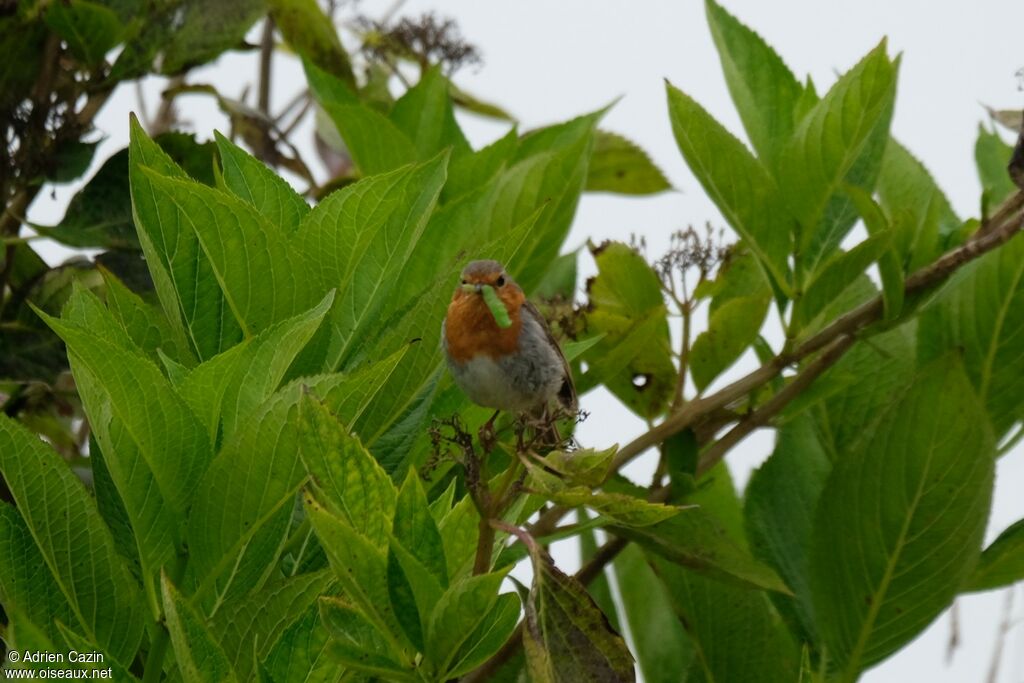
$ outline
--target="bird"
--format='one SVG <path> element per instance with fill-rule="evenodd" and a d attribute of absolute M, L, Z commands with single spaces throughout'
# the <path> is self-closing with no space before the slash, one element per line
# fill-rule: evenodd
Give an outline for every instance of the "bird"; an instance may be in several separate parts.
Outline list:
<path fill-rule="evenodd" d="M 487 425 L 492 425 L 500 411 L 522 414 L 545 415 L 553 407 L 558 407 L 571 414 L 577 411 L 577 397 L 569 364 L 543 317 L 499 261 L 492 260 L 473 260 L 461 271 L 461 280 L 454 292 L 442 326 L 442 344 L 448 366 L 457 386 L 476 404 L 497 410 Z M 507 311 L 511 325 L 501 327 L 484 298 L 484 287 L 491 287 Z"/>

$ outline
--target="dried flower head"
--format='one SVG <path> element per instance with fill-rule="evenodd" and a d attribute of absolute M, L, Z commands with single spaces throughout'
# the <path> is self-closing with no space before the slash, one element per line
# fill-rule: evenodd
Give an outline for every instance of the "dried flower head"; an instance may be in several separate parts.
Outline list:
<path fill-rule="evenodd" d="M 479 50 L 463 39 L 455 21 L 450 18 L 440 18 L 431 11 L 415 19 L 404 17 L 393 23 L 380 22 L 362 16 L 355 21 L 364 34 L 363 52 L 371 59 L 386 61 L 396 57 L 416 61 L 423 69 L 433 64 L 440 64 L 444 72 L 450 75 L 460 68 L 469 65 L 478 65 L 481 61 Z"/>

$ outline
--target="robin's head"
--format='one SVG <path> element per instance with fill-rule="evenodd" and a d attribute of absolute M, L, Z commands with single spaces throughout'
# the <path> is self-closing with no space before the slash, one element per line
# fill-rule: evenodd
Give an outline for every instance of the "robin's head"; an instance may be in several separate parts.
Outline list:
<path fill-rule="evenodd" d="M 523 291 L 506 272 L 502 264 L 494 260 L 475 260 L 466 265 L 461 274 L 460 285 L 456 288 L 453 298 L 453 302 L 462 300 L 468 302 L 473 299 L 479 300 L 483 304 L 481 293 L 484 286 L 491 286 L 503 302 L 510 313 L 517 312 L 525 300 Z"/>

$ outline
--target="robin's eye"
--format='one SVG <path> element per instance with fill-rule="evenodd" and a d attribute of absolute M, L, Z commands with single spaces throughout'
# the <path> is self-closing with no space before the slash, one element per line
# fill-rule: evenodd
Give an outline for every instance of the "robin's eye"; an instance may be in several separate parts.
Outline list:
<path fill-rule="evenodd" d="M 505 280 L 504 276 L 500 276 L 496 281 L 495 283 L 497 287 L 501 287 L 505 285 Z"/>
<path fill-rule="evenodd" d="M 463 285 L 467 284 L 467 280 L 463 278 L 461 281 L 462 286 Z"/>

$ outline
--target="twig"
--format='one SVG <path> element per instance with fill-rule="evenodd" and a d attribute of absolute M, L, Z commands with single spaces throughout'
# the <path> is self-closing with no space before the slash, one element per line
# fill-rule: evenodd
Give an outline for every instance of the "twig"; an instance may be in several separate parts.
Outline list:
<path fill-rule="evenodd" d="M 697 477 L 705 473 L 723 459 L 727 452 L 758 427 L 764 426 L 787 405 L 809 387 L 819 376 L 836 362 L 853 345 L 855 338 L 851 335 L 844 335 L 835 340 L 828 348 L 817 357 L 788 384 L 774 395 L 762 406 L 739 421 L 731 430 L 709 447 L 701 457 L 697 469 Z"/>
<path fill-rule="evenodd" d="M 274 30 L 275 26 L 273 17 L 269 16 L 265 20 L 261 43 L 259 67 L 258 98 L 257 105 L 260 112 L 269 117 L 271 81 L 271 71 L 274 46 Z"/>
<path fill-rule="evenodd" d="M 987 679 L 987 683 L 997 683 L 999 670 L 1002 658 L 1005 641 L 1008 633 L 1012 627 L 1010 619 L 1013 607 L 1015 587 L 1012 586 L 1006 590 L 1003 614 L 991 662 Z"/>

